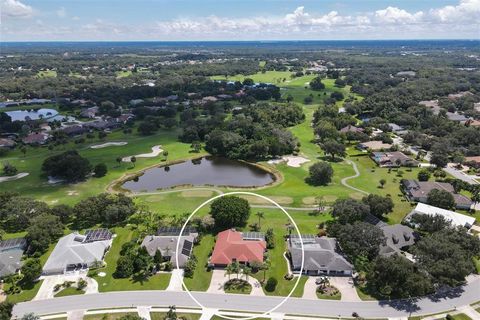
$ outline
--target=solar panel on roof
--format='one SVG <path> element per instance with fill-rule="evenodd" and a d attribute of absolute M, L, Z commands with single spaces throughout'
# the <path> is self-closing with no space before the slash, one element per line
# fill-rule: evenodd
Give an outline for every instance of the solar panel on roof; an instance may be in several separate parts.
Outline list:
<path fill-rule="evenodd" d="M 171 226 L 167 227 L 160 227 L 157 231 L 157 236 L 179 236 L 182 228 L 180 227 L 174 227 Z M 188 235 L 192 233 L 196 233 L 196 229 L 192 227 L 187 226 L 183 231 L 182 235 Z"/>
<path fill-rule="evenodd" d="M 185 240 L 184 243 L 182 250 L 182 254 L 187 256 L 191 256 L 190 255 L 193 245 L 193 243 L 187 240 Z"/>
<path fill-rule="evenodd" d="M 316 236 L 311 234 L 302 234 L 301 236 L 302 240 L 313 239 L 315 239 Z M 292 234 L 291 237 L 292 239 L 296 239 L 300 238 L 300 235 L 296 234 Z"/>
<path fill-rule="evenodd" d="M 85 236 L 86 234 L 85 242 L 91 242 L 109 240 L 112 238 L 112 233 L 107 229 L 98 229 L 94 230 L 87 230 Z"/>
<path fill-rule="evenodd" d="M 265 238 L 263 233 L 259 232 L 246 232 L 242 233 L 243 240 L 262 240 Z"/>
<path fill-rule="evenodd" d="M 26 247 L 27 242 L 25 238 L 14 238 L 12 239 L 8 239 L 0 242 L 0 251 L 4 251 L 16 248 L 22 248 Z"/>

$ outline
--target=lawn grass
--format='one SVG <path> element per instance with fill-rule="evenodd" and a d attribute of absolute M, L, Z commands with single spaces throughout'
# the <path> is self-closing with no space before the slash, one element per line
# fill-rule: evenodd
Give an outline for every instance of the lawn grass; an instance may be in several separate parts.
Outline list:
<path fill-rule="evenodd" d="M 132 75 L 132 71 L 130 70 L 126 70 L 124 71 L 117 71 L 116 74 L 116 78 L 121 78 L 128 77 Z"/>
<path fill-rule="evenodd" d="M 123 244 L 137 237 L 136 232 L 127 227 L 122 228 L 115 228 L 115 234 L 117 235 L 114 239 L 111 248 L 105 257 L 106 267 L 97 270 L 99 272 L 106 272 L 106 277 L 101 277 L 97 275 L 93 278 L 98 282 L 99 292 L 135 290 L 165 290 L 170 282 L 171 274 L 167 273 L 160 273 L 148 278 L 139 277 L 125 278 L 120 279 L 112 277 L 116 267 L 116 263 L 120 255 L 121 248 Z"/>
<path fill-rule="evenodd" d="M 452 315 L 453 319 L 456 320 L 473 320 L 470 317 L 465 314 L 461 313 L 461 314 Z"/>
<path fill-rule="evenodd" d="M 205 234 L 202 238 L 200 243 L 194 247 L 193 253 L 197 259 L 197 264 L 192 278 L 184 277 L 184 282 L 187 288 L 191 291 L 206 291 L 210 285 L 212 275 L 212 271 L 207 271 L 207 265 L 209 256 L 213 248 L 214 244 L 214 236 L 209 234 Z"/>
<path fill-rule="evenodd" d="M 70 287 L 62 290 L 55 294 L 54 297 L 61 297 L 75 295 L 81 295 L 85 294 L 85 291 L 79 289 L 74 287 Z"/>
<path fill-rule="evenodd" d="M 224 286 L 224 290 L 226 293 L 239 294 L 250 294 L 252 290 L 252 286 L 247 282 L 244 282 L 244 280 L 239 280 L 243 282 L 242 283 L 227 285 L 227 282 Z M 237 279 L 232 279 L 228 281 L 235 281 L 239 279 Z"/>
<path fill-rule="evenodd" d="M 138 314 L 136 313 L 131 312 L 127 313 L 123 312 L 124 313 L 120 312 L 119 313 L 99 314 L 85 315 L 83 318 L 83 320 L 116 320 L 124 316 L 130 315 L 134 316 L 138 316 Z"/>
<path fill-rule="evenodd" d="M 21 292 L 17 294 L 13 294 L 7 295 L 7 301 L 13 303 L 18 303 L 32 300 L 36 295 L 42 284 L 43 280 L 40 280 L 31 285 L 23 287 Z M 9 287 L 9 284 L 5 284 L 5 291 L 7 291 Z"/>
<path fill-rule="evenodd" d="M 177 317 L 180 318 L 182 318 L 186 320 L 196 320 L 200 319 L 201 315 L 202 314 L 188 313 L 177 313 Z M 151 312 L 150 314 L 151 320 L 163 320 L 166 318 L 167 314 L 168 313 L 158 312 Z"/>
<path fill-rule="evenodd" d="M 57 71 L 53 70 L 42 70 L 37 73 L 37 77 L 39 78 L 56 77 L 57 77 Z"/>

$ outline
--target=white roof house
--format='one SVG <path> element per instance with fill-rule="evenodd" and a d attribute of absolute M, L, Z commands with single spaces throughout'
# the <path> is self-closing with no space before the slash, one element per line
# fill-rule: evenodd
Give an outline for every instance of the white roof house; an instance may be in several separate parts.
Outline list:
<path fill-rule="evenodd" d="M 62 274 L 69 271 L 80 270 L 89 268 L 95 263 L 102 261 L 106 252 L 111 245 L 112 239 L 108 240 L 89 242 L 86 241 L 87 237 L 76 233 L 72 233 L 61 238 L 58 242 L 43 268 L 43 275 L 56 274 Z"/>
<path fill-rule="evenodd" d="M 436 207 L 426 204 L 422 203 L 418 203 L 414 210 L 408 215 L 407 220 L 411 215 L 415 214 L 436 215 L 441 215 L 454 226 L 460 226 L 470 228 L 475 222 L 475 217 L 473 217 L 448 210 Z"/>

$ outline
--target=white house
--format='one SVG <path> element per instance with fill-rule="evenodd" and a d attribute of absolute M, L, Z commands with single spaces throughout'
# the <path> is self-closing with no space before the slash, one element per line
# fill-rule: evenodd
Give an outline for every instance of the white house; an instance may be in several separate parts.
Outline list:
<path fill-rule="evenodd" d="M 441 215 L 454 226 L 461 226 L 470 229 L 475 222 L 475 217 L 473 217 L 448 210 L 436 207 L 426 204 L 422 203 L 418 203 L 414 210 L 407 216 L 407 220 L 414 214 L 437 215 Z"/>

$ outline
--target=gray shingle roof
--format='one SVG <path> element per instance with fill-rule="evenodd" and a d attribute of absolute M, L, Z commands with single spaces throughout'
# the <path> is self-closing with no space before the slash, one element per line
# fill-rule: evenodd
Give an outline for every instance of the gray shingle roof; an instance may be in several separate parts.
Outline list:
<path fill-rule="evenodd" d="M 180 240 L 179 248 L 180 252 L 178 256 L 179 262 L 179 266 L 183 267 L 188 260 L 190 256 L 193 249 L 193 243 L 195 243 L 195 240 L 198 235 L 197 233 L 193 233 L 181 237 L 168 235 L 162 236 L 154 236 L 152 235 L 146 236 L 142 242 L 141 246 L 145 247 L 148 253 L 152 256 L 159 250 L 164 258 L 168 257 L 172 263 L 175 268 L 176 266 L 176 252 L 177 244 Z"/>
<path fill-rule="evenodd" d="M 0 252 L 0 278 L 14 273 L 21 268 L 22 263 L 21 261 L 24 251 L 24 250 L 20 248 L 17 248 L 6 251 Z"/>
<path fill-rule="evenodd" d="M 336 251 L 336 239 L 325 237 L 313 237 L 308 235 L 302 236 L 303 245 L 305 254 L 304 263 L 304 271 L 330 270 L 339 271 L 352 271 L 353 267 L 343 256 Z M 299 238 L 293 238 L 287 241 L 291 257 L 293 270 L 300 270 L 301 266 L 302 252 L 301 243 Z"/>
<path fill-rule="evenodd" d="M 381 227 L 386 239 L 386 244 L 380 247 L 379 255 L 389 255 L 395 253 L 400 253 L 402 248 L 414 245 L 417 237 L 413 229 L 407 226 L 400 224 L 393 225 L 386 225 Z"/>

